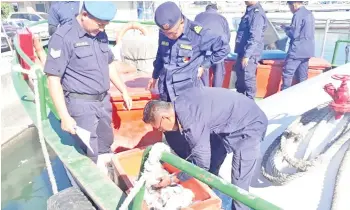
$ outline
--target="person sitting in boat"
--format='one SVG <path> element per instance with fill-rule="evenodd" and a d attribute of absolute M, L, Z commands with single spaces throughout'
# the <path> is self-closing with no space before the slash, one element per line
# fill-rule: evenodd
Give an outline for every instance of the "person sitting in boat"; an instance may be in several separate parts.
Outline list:
<path fill-rule="evenodd" d="M 311 11 L 307 10 L 303 5 L 303 1 L 288 1 L 287 3 L 293 15 L 292 21 L 290 26 L 281 25 L 284 30 L 286 34 L 290 39 L 289 50 L 288 48 L 287 56 L 283 70 L 282 75 L 282 83 L 281 90 L 289 88 L 292 84 L 294 75 L 298 83 L 307 80 L 308 76 L 308 67 L 309 59 L 314 56 L 315 50 L 315 20 L 313 15 Z"/>
<path fill-rule="evenodd" d="M 158 7 L 155 12 L 155 21 L 159 28 L 159 44 L 152 77 L 148 85 L 148 89 L 154 88 L 158 78 L 158 89 L 160 94 L 160 98 L 165 101 L 174 101 L 176 97 L 187 91 L 191 87 L 200 87 L 204 85 L 200 79 L 204 71 L 208 71 L 211 66 L 224 60 L 230 52 L 230 47 L 228 42 L 223 36 L 213 33 L 210 29 L 202 27 L 199 23 L 187 19 L 181 12 L 180 8 L 173 2 L 165 2 Z M 206 54 L 210 53 L 210 57 L 205 60 Z"/>
<path fill-rule="evenodd" d="M 267 18 L 263 9 L 259 2 L 255 1 L 245 1 L 246 7 L 247 5 L 246 11 L 242 18 L 237 32 L 236 39 L 235 48 L 234 52 L 237 53 L 237 61 L 234 68 L 236 73 L 237 78 L 235 86 L 236 86 L 237 92 L 241 93 L 254 100 L 256 93 L 256 71 L 258 62 L 263 51 L 264 45 L 264 33 L 267 28 Z"/>
<path fill-rule="evenodd" d="M 168 102 L 157 100 L 153 100 L 147 103 L 144 109 L 143 116 L 143 121 L 148 124 L 161 131 L 168 131 L 179 130 L 185 138 L 190 148 L 190 153 L 188 157 L 188 161 L 218 176 L 219 169 L 228 153 L 233 153 L 232 166 L 232 184 L 248 191 L 250 184 L 260 153 L 260 142 L 264 138 L 268 122 L 267 117 L 254 101 L 239 93 L 223 88 L 216 88 L 204 87 L 202 88 L 191 88 L 179 96 L 172 102 Z M 162 178 L 159 183 L 154 186 L 162 188 L 174 182 L 184 181 L 192 178 L 183 172 L 176 175 L 172 179 L 168 176 Z M 250 209 L 242 204 L 234 201 L 232 205 L 232 209 Z M 214 134 L 219 137 L 211 144 L 210 134 Z"/>
<path fill-rule="evenodd" d="M 195 18 L 195 20 L 204 26 L 210 29 L 214 32 L 221 36 L 225 37 L 226 41 L 230 44 L 230 40 L 231 34 L 228 22 L 225 17 L 219 14 L 217 10 L 218 10 L 218 8 L 216 4 L 208 4 L 206 8 L 206 11 L 198 14 Z M 215 87 L 222 87 L 224 78 L 225 76 L 225 68 L 224 61 L 221 62 L 216 64 L 215 63 L 212 67 L 213 71 L 213 82 L 212 86 Z M 205 71 L 202 76 L 202 79 L 205 86 L 209 86 L 209 71 Z"/>
<path fill-rule="evenodd" d="M 50 8 L 48 19 L 48 27 L 49 35 L 52 36 L 52 34 L 56 31 L 58 27 L 70 22 L 79 14 L 79 7 L 80 1 L 61 1 L 53 4 Z"/>
<path fill-rule="evenodd" d="M 72 134 L 76 138 L 79 145 L 87 154 L 96 163 L 98 155 L 111 152 L 110 146 L 113 142 L 113 131 L 111 126 L 112 112 L 112 106 L 108 92 L 111 81 L 121 93 L 127 108 L 131 110 L 132 101 L 128 94 L 125 84 L 121 80 L 115 68 L 114 56 L 108 45 L 108 38 L 104 29 L 107 24 L 115 17 L 116 11 L 116 7 L 114 3 L 101 1 L 96 2 L 90 1 L 85 1 L 80 13 L 72 22 L 72 24 L 66 24 L 59 28 L 52 36 L 48 46 L 48 52 L 47 61 L 44 68 L 44 72 L 48 75 L 48 88 L 54 104 L 61 120 L 61 126 L 63 130 Z M 75 134 L 78 126 L 90 132 L 90 143 L 91 150 L 86 147 Z"/>

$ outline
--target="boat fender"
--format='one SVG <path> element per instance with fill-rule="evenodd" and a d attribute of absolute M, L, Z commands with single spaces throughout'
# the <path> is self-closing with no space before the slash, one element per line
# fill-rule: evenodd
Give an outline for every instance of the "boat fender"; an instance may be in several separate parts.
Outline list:
<path fill-rule="evenodd" d="M 66 189 L 65 189 L 50 197 L 47 201 L 47 210 L 83 210 L 81 209 L 88 210 L 96 210 L 96 209 L 91 203 L 81 190 L 75 187 L 70 187 Z"/>

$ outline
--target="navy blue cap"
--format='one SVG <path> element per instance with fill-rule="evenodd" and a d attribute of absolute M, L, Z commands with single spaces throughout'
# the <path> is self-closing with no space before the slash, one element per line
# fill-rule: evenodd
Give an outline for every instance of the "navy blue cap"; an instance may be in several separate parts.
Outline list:
<path fill-rule="evenodd" d="M 167 30 L 172 28 L 180 19 L 182 15 L 182 13 L 180 9 L 174 2 L 169 2 L 169 1 L 159 5 L 155 12 L 155 22 L 159 27 L 164 29 Z"/>
<path fill-rule="evenodd" d="M 107 1 L 84 1 L 84 6 L 87 12 L 94 17 L 100 20 L 106 21 L 110 21 L 111 20 L 115 17 L 117 8 L 116 7 L 115 3 Z"/>

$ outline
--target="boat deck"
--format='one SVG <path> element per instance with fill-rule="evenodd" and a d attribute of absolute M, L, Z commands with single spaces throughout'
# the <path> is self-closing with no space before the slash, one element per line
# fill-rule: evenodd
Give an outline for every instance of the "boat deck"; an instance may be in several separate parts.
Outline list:
<path fill-rule="evenodd" d="M 301 114 L 319 105 L 331 100 L 330 96 L 322 89 L 324 85 L 331 82 L 337 87 L 340 85 L 340 82 L 331 78 L 331 75 L 338 74 L 349 74 L 350 64 L 349 63 L 322 74 L 263 100 L 257 102 L 260 107 L 266 114 L 269 120 L 269 124 L 265 139 L 262 143 L 261 152 L 261 159 L 265 152 L 272 142 Z M 261 175 L 261 160 L 259 160 L 258 166 L 252 181 L 250 192 L 287 210 L 304 209 L 311 209 L 326 210 L 330 209 L 333 193 L 333 187 L 340 159 L 343 155 L 339 152 L 329 165 L 327 174 L 325 175 L 316 171 L 312 172 L 283 186 L 274 186 Z M 230 182 L 232 155 L 228 155 L 220 171 L 220 176 Z"/>

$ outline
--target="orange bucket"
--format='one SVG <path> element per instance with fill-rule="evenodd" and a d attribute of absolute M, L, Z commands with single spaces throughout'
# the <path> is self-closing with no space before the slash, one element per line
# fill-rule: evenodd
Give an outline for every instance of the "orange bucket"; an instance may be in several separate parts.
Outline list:
<path fill-rule="evenodd" d="M 115 140 L 112 146 L 112 151 L 119 152 L 139 147 L 151 145 L 162 140 L 162 133 L 155 129 L 151 126 L 146 124 L 142 121 L 143 114 L 143 110 L 147 102 L 153 99 L 158 99 L 160 95 L 156 92 L 152 92 L 145 90 L 146 87 L 150 79 L 152 78 L 151 73 L 139 72 L 129 73 L 121 74 L 121 78 L 126 84 L 129 95 L 133 99 L 132 109 L 127 111 L 124 107 L 124 103 L 120 92 L 112 85 L 110 90 L 112 107 L 112 124 L 114 131 Z"/>
<path fill-rule="evenodd" d="M 136 180 L 139 174 L 144 149 L 137 148 L 127 151 L 118 153 L 113 156 L 112 160 L 114 167 L 116 177 L 119 187 L 124 191 L 128 192 L 133 186 L 132 182 Z M 191 190 L 195 196 L 193 204 L 186 208 L 186 210 L 220 210 L 222 201 L 208 186 L 197 180 L 193 178 L 184 182 L 179 183 L 184 187 Z M 165 163 L 162 165 L 165 169 L 171 173 L 179 172 L 179 170 L 169 164 Z M 148 210 L 149 208 L 144 204 L 143 210 Z"/>

